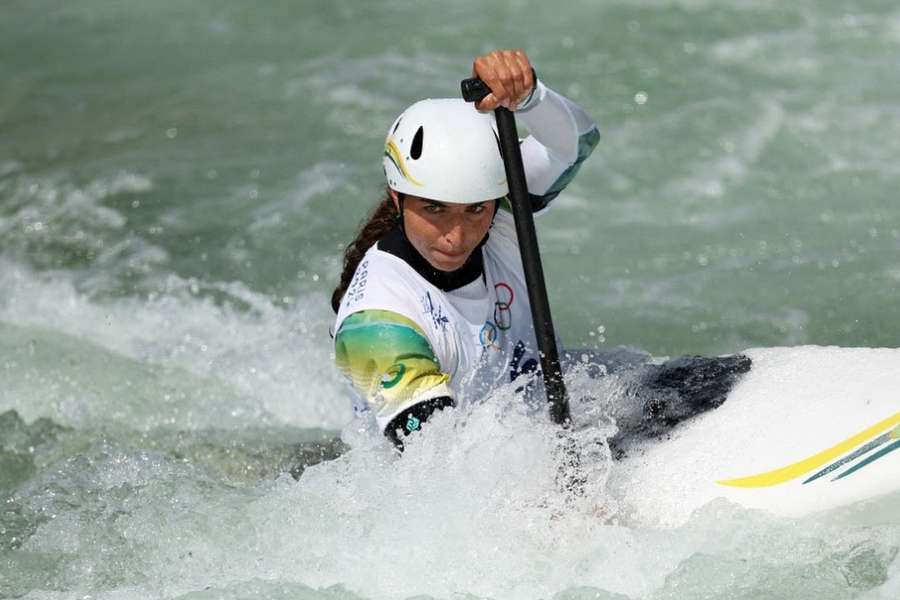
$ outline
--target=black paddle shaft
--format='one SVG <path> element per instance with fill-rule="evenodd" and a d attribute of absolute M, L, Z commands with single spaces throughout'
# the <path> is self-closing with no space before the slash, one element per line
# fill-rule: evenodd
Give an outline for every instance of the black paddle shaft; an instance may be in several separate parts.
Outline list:
<path fill-rule="evenodd" d="M 532 209 L 521 156 L 515 118 L 512 112 L 503 107 L 498 107 L 495 111 L 500 143 L 508 184 L 510 201 L 514 218 L 540 357 L 543 378 L 552 421 L 567 427 L 570 422 L 568 396 L 563 379 L 537 238 Z M 480 78 L 471 78 L 461 81 L 462 97 L 468 102 L 475 102 L 485 97 L 491 91 Z"/>

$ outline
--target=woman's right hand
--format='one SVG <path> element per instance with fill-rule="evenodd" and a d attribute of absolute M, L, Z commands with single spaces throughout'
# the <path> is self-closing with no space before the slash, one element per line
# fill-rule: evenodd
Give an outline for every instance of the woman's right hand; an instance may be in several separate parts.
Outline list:
<path fill-rule="evenodd" d="M 502 106 L 513 111 L 530 96 L 536 83 L 534 79 L 532 66 L 526 54 L 521 50 L 495 50 L 475 59 L 473 63 L 473 76 L 479 77 L 492 91 L 475 105 L 480 111 L 490 111 Z"/>

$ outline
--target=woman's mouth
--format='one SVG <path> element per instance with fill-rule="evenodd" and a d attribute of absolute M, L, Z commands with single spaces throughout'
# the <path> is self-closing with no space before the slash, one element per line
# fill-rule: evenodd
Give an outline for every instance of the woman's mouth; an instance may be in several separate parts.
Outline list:
<path fill-rule="evenodd" d="M 434 249 L 432 255 L 435 262 L 444 267 L 448 267 L 441 270 L 454 270 L 463 264 L 467 257 L 467 253 L 463 252 L 449 252 L 437 249 Z"/>

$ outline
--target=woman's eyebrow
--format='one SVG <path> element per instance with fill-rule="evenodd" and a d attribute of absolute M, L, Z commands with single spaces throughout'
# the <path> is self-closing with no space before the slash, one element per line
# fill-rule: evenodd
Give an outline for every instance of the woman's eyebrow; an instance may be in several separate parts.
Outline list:
<path fill-rule="evenodd" d="M 439 201 L 428 199 L 424 201 L 430 205 L 434 205 L 442 207 L 444 207 L 447 205 L 444 203 Z"/>
<path fill-rule="evenodd" d="M 456 203 L 447 203 L 435 200 L 427 199 L 422 199 L 426 204 L 445 208 Z M 466 207 L 474 207 L 486 205 L 487 201 L 482 202 L 472 203 L 466 203 Z"/>

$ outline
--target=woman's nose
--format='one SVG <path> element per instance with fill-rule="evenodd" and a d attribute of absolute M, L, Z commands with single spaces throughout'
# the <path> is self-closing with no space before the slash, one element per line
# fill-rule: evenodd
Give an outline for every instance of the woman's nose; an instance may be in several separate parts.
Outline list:
<path fill-rule="evenodd" d="M 464 229 L 465 225 L 464 220 L 460 218 L 455 218 L 444 233 L 444 236 L 447 241 L 451 243 L 454 247 L 462 245 L 465 237 L 465 233 Z"/>

